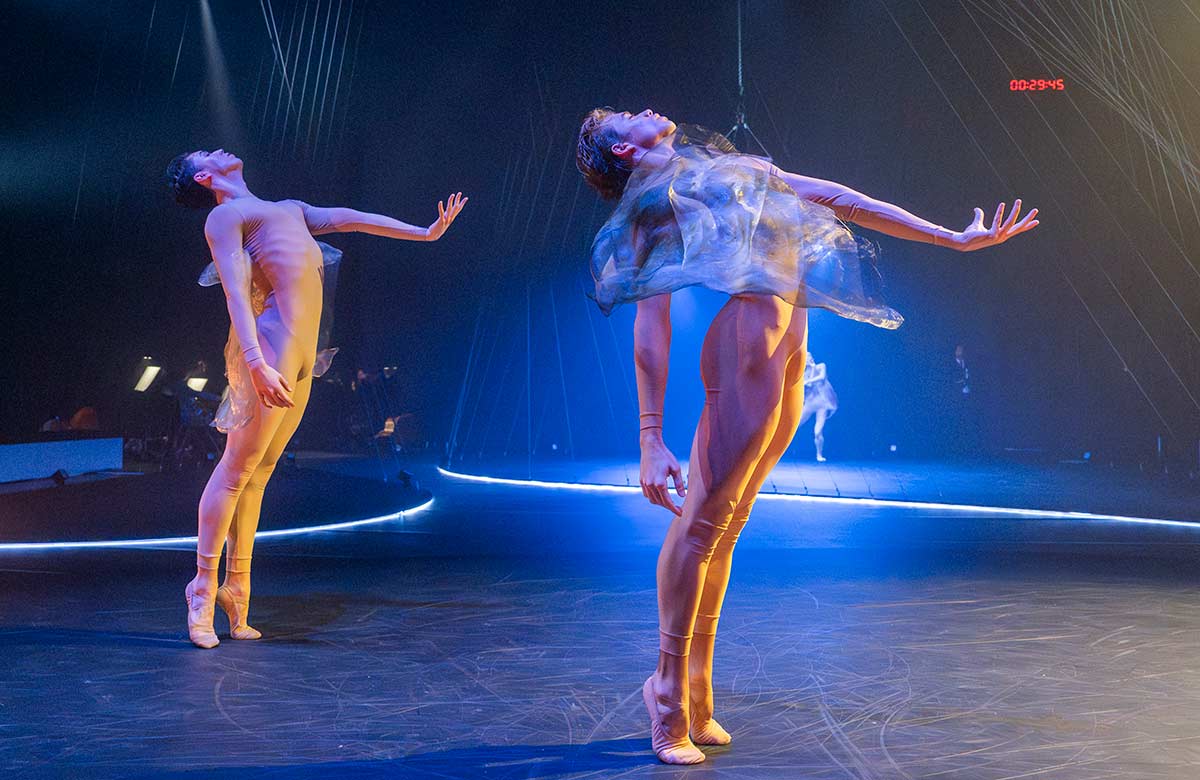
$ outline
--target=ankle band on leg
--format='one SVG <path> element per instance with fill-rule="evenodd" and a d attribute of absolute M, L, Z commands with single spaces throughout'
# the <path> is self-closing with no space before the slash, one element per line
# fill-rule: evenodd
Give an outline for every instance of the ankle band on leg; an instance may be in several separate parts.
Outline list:
<path fill-rule="evenodd" d="M 719 620 L 719 615 L 708 615 L 698 614 L 695 621 L 693 635 L 715 636 L 717 632 L 717 627 Z"/>
<path fill-rule="evenodd" d="M 674 634 L 660 630 L 660 651 L 669 655 L 680 657 L 686 657 L 689 653 L 692 637 Z"/>
<path fill-rule="evenodd" d="M 200 570 L 216 572 L 219 567 L 220 555 L 208 555 L 197 553 L 197 568 Z"/>
<path fill-rule="evenodd" d="M 251 570 L 251 557 L 228 557 L 226 563 L 226 568 L 227 572 L 242 573 L 248 574 Z"/>

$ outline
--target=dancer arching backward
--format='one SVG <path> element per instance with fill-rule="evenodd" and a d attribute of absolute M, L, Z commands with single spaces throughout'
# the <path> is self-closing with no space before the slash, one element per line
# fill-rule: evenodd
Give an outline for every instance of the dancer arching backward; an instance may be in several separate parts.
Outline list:
<path fill-rule="evenodd" d="M 803 379 L 803 406 L 801 416 L 797 427 L 803 426 L 808 419 L 814 418 L 814 442 L 817 462 L 826 462 L 823 452 L 824 440 L 824 428 L 827 421 L 838 409 L 838 400 L 832 384 L 828 380 L 826 363 L 816 363 L 811 352 L 807 352 L 805 360 Z"/>
<path fill-rule="evenodd" d="M 878 298 L 879 284 L 867 243 L 860 243 L 841 220 L 851 221 L 894 236 L 968 252 L 994 245 L 1037 225 L 1035 209 L 1018 223 L 1019 199 L 1006 222 L 1001 202 L 991 227 L 984 226 L 982 209 L 965 231 L 951 231 L 841 185 L 780 170 L 765 159 L 738 153 L 725 137 L 691 126 L 681 126 L 649 110 L 636 114 L 596 108 L 585 117 L 578 140 L 577 165 L 590 185 L 606 198 L 621 199 L 592 244 L 592 266 L 597 304 L 607 313 L 617 303 L 636 301 L 635 358 L 641 413 L 641 477 L 644 495 L 675 513 L 660 554 L 657 571 L 661 648 L 657 670 L 644 684 L 643 695 L 651 720 L 652 745 L 661 761 L 680 764 L 701 762 L 706 757 L 694 744 L 728 744 L 731 736 L 713 719 L 712 664 L 716 628 L 728 580 L 732 551 L 762 484 L 792 438 L 801 415 L 807 334 L 806 307 L 817 306 L 882 327 L 897 328 L 903 319 Z M 662 443 L 661 430 L 670 338 L 670 292 L 689 285 L 702 285 L 731 295 L 704 336 L 700 368 L 707 395 L 690 454 L 689 485 L 684 485 L 678 462 Z M 668 478 L 684 501 L 680 508 L 668 494 Z"/>
<path fill-rule="evenodd" d="M 168 166 L 167 177 L 178 202 L 196 208 L 211 208 L 204 230 L 225 293 L 236 346 L 231 357 L 246 364 L 226 366 L 233 390 L 235 374 L 247 372 L 256 398 L 247 403 L 246 421 L 229 432 L 226 449 L 200 497 L 196 577 L 186 586 L 188 636 L 198 647 L 211 648 L 219 643 L 213 627 L 214 604 L 219 604 L 228 615 L 233 639 L 257 639 L 261 634 L 247 624 L 251 556 L 265 486 L 286 446 L 301 420 L 310 393 L 322 306 L 323 256 L 312 235 L 356 231 L 405 240 L 430 241 L 440 238 L 467 202 L 458 192 L 439 205 L 439 218 L 427 228 L 415 227 L 389 217 L 342 208 L 316 208 L 297 200 L 267 201 L 252 195 L 244 180 L 242 160 L 220 149 L 180 155 Z M 218 559 L 227 539 L 225 584 L 217 588 Z M 252 290 L 266 296 L 259 314 L 252 305 Z"/>

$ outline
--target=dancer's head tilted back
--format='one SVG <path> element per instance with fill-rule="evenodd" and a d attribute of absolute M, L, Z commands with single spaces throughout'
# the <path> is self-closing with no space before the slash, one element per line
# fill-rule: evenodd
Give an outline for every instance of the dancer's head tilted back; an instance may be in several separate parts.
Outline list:
<path fill-rule="evenodd" d="M 587 114 L 580 129 L 577 146 L 577 166 L 589 185 L 605 199 L 614 199 L 620 197 L 631 172 L 645 154 L 676 130 L 676 124 L 669 119 L 648 109 L 636 114 L 605 107 L 594 109 Z"/>
<path fill-rule="evenodd" d="M 174 194 L 176 202 L 192 208 L 210 208 L 218 204 L 213 188 L 219 186 L 223 180 L 235 179 L 241 183 L 243 161 L 235 155 L 220 149 L 213 151 L 196 151 L 179 155 L 171 161 L 166 172 L 166 179 Z"/>

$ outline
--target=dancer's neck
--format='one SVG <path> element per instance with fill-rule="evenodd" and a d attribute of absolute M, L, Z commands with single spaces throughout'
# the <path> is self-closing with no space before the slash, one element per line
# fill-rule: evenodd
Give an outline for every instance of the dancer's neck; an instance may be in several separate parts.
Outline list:
<path fill-rule="evenodd" d="M 232 200 L 244 198 L 256 198 L 246 184 L 240 170 L 236 170 L 225 175 L 215 176 L 212 180 L 211 189 L 216 199 L 219 204 Z"/>
<path fill-rule="evenodd" d="M 651 148 L 645 151 L 636 161 L 636 165 L 654 169 L 664 166 L 674 155 L 674 143 L 675 133 L 672 132 Z"/>

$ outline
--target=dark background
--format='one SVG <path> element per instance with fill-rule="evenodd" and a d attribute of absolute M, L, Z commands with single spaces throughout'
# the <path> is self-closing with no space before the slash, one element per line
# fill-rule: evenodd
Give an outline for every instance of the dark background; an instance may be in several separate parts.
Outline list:
<path fill-rule="evenodd" d="M 0 184 L 5 254 L 2 437 L 20 441 L 49 417 L 94 404 L 106 429 L 130 432 L 147 422 L 131 391 L 139 358 L 149 354 L 178 376 L 199 356 L 218 368 L 228 322 L 221 294 L 194 283 L 207 262 L 202 213 L 174 205 L 161 179 L 166 163 L 180 151 L 223 146 L 245 158 L 247 182 L 259 197 L 349 205 L 428 225 L 438 199 L 460 189 L 472 200 L 446 237 L 433 245 L 338 234 L 327 240 L 345 250 L 336 305 L 334 383 L 319 385 L 297 444 L 337 441 L 354 369 L 396 365 L 397 396 L 438 449 L 452 436 L 458 454 L 631 453 L 637 445 L 629 306 L 605 319 L 585 296 L 589 240 L 608 213 L 573 170 L 574 138 L 582 115 L 595 104 L 656 111 L 726 131 L 737 107 L 736 3 L 391 3 L 378 0 L 211 0 L 212 21 L 229 81 L 225 111 L 199 2 L 157 0 L 7 3 Z M 1025 11 L 997 2 L 763 2 L 746 3 L 744 54 L 749 122 L 778 163 L 789 170 L 835 180 L 956 230 L 1017 196 L 1039 211 L 1040 227 L 999 247 L 967 255 L 878 235 L 889 302 L 908 319 L 893 333 L 813 312 L 809 348 L 828 368 L 842 405 L 826 431 L 831 456 L 934 453 L 946 446 L 954 346 L 966 345 L 987 449 L 1022 448 L 1136 460 L 1153 456 L 1158 435 L 1170 455 L 1195 461 L 1200 430 L 1200 255 L 1197 244 L 1198 8 L 1189 2 L 1122 5 L 1119 11 L 1064 1 Z M 667 444 L 686 452 L 700 402 L 697 363 L 700 339 L 721 298 L 702 290 L 676 294 Z M 264 15 L 270 7 L 294 84 L 288 108 Z M 1066 79 L 1065 92 L 1011 92 L 1016 77 Z M 802 432 L 794 449 L 807 458 L 811 445 Z"/>

